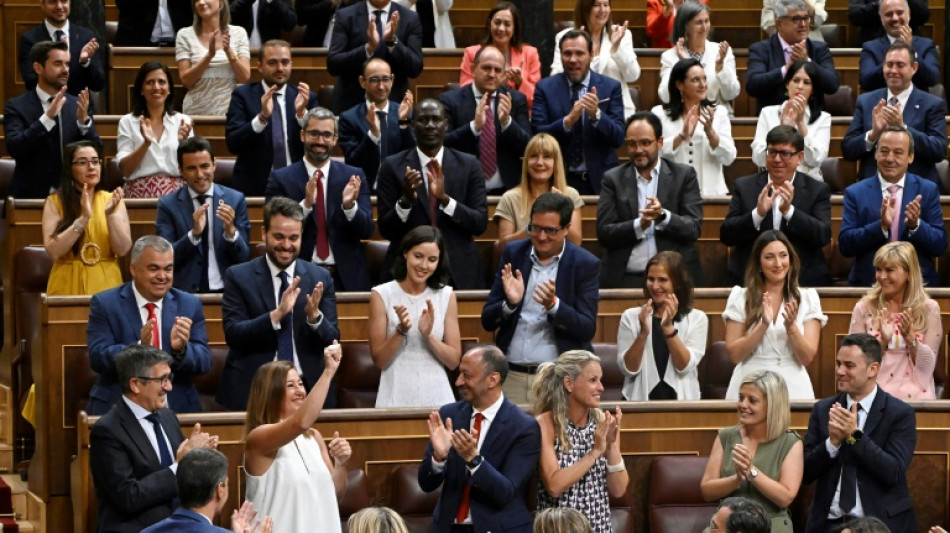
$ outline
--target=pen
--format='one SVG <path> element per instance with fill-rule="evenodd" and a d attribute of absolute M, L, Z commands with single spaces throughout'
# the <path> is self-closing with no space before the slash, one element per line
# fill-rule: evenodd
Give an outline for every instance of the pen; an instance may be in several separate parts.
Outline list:
<path fill-rule="evenodd" d="M 599 103 L 603 103 L 611 101 L 609 97 L 604 99 L 599 100 L 598 104 Z"/>

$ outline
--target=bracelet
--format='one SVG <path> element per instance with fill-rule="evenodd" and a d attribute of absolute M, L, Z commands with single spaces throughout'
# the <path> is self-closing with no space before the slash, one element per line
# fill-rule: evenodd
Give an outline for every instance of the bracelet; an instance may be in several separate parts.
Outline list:
<path fill-rule="evenodd" d="M 678 329 L 674 328 L 674 330 L 669 334 L 664 334 L 665 338 L 669 339 L 674 337 L 678 335 Z"/>
<path fill-rule="evenodd" d="M 607 473 L 614 473 L 619 472 L 627 470 L 626 469 L 625 463 L 622 461 L 614 465 L 607 465 L 606 467 Z"/>
<path fill-rule="evenodd" d="M 408 331 L 404 331 L 400 326 L 397 326 L 396 331 L 396 333 L 405 337 L 407 336 Z"/>
<path fill-rule="evenodd" d="M 78 219 L 76 220 L 75 220 L 71 226 L 71 229 L 78 234 L 80 234 L 84 232 L 86 228 L 86 226 L 80 223 Z"/>

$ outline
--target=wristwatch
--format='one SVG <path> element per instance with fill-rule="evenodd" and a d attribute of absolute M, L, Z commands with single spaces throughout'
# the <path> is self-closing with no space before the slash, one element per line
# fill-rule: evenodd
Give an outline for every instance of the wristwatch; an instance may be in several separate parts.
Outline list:
<path fill-rule="evenodd" d="M 752 466 L 749 471 L 749 477 L 750 481 L 755 479 L 758 475 L 759 473 L 758 469 L 754 466 Z"/>
<path fill-rule="evenodd" d="M 863 437 L 863 431 L 859 428 L 853 431 L 846 440 L 849 445 L 853 445 Z"/>
<path fill-rule="evenodd" d="M 466 463 L 466 464 L 470 469 L 474 469 L 478 467 L 483 461 L 483 457 L 480 454 L 475 456 L 472 460 Z"/>
<path fill-rule="evenodd" d="M 398 39 L 396 35 L 392 35 L 392 41 L 388 41 L 385 43 L 387 47 L 394 47 L 397 43 L 398 45 Z"/>

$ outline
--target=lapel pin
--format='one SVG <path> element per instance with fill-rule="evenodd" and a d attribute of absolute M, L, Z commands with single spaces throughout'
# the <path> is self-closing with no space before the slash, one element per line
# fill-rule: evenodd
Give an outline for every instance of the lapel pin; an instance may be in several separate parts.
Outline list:
<path fill-rule="evenodd" d="M 218 206 L 222 206 L 225 203 L 223 199 L 219 198 L 218 202 Z"/>

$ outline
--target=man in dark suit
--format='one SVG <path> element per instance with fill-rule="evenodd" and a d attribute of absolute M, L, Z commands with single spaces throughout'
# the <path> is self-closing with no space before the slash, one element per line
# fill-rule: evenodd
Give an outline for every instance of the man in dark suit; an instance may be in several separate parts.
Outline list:
<path fill-rule="evenodd" d="M 774 128 L 767 134 L 766 171 L 740 178 L 736 181 L 727 216 L 720 228 L 720 240 L 725 245 L 734 247 L 730 255 L 729 272 L 736 284 L 742 284 L 753 244 L 761 232 L 779 229 L 789 239 L 801 261 L 800 282 L 803 287 L 830 285 L 830 273 L 821 249 L 831 241 L 831 224 L 830 187 L 796 170 L 803 160 L 804 138 L 795 127 L 783 125 Z"/>
<path fill-rule="evenodd" d="M 486 187 L 489 195 L 499 195 L 521 183 L 522 158 L 532 131 L 529 119 L 526 98 L 522 93 L 504 87 L 505 75 L 505 58 L 499 50 L 492 46 L 485 46 L 476 53 L 472 69 L 475 81 L 456 90 L 441 93 L 439 100 L 445 107 L 450 129 L 445 138 L 445 145 L 471 154 L 478 158 L 487 180 Z"/>
<path fill-rule="evenodd" d="M 472 531 L 482 533 L 486 531 L 532 532 L 533 518 L 526 505 L 530 481 L 540 454 L 540 429 L 536 421 L 520 409 L 502 394 L 502 386 L 508 374 L 508 364 L 503 352 L 493 345 L 480 345 L 463 354 L 457 385 L 464 400 L 443 406 L 436 412 L 430 414 L 428 422 L 430 441 L 419 467 L 418 482 L 423 491 L 431 492 L 441 487 L 441 493 L 433 516 L 431 532 Z"/>
<path fill-rule="evenodd" d="M 247 501 L 231 515 L 230 531 L 213 525 L 213 521 L 227 503 L 229 491 L 228 480 L 228 461 L 226 456 L 217 450 L 199 448 L 189 451 L 181 460 L 176 474 L 178 494 L 180 505 L 171 516 L 143 530 L 142 533 L 243 533 L 257 531 L 254 523 L 260 523 L 263 527 L 263 531 L 270 531 L 269 525 L 263 522 L 273 522 L 268 516 L 259 521 L 254 521 L 255 512 L 251 503 Z"/>
<path fill-rule="evenodd" d="M 290 0 L 232 0 L 230 4 L 231 24 L 243 27 L 247 32 L 250 47 L 258 47 L 263 43 L 273 39 L 281 39 L 281 31 L 291 31 L 297 24 L 297 14 Z"/>
<path fill-rule="evenodd" d="M 68 19 L 70 12 L 70 0 L 40 0 L 40 6 L 44 14 L 44 22 L 23 32 L 20 36 L 18 50 L 18 63 L 27 91 L 32 91 L 37 85 L 38 73 L 34 71 L 33 61 L 30 51 L 35 44 L 45 41 L 66 42 L 70 58 L 69 63 L 70 74 L 67 86 L 67 93 L 77 97 L 84 88 L 93 91 L 101 91 L 105 85 L 105 70 L 102 54 L 97 53 L 100 46 L 94 35 L 90 30 L 71 23 Z"/>
<path fill-rule="evenodd" d="M 478 252 L 473 239 L 485 231 L 488 222 L 485 182 L 479 163 L 473 156 L 443 146 L 447 123 L 444 107 L 437 100 L 425 99 L 415 107 L 412 123 L 418 147 L 389 156 L 381 165 L 377 185 L 378 224 L 382 236 L 390 241 L 384 268 L 384 279 L 391 279 L 390 269 L 404 235 L 418 225 L 434 225 L 441 230 L 450 262 L 451 284 L 457 289 L 478 289 L 484 286 L 478 262 Z"/>
<path fill-rule="evenodd" d="M 188 0 L 115 0 L 118 11 L 118 26 L 114 45 L 119 46 L 135 46 L 148 47 L 155 46 L 174 47 L 178 30 L 193 23 L 192 1 Z"/>
<path fill-rule="evenodd" d="M 530 238 L 509 242 L 504 249 L 499 269 L 481 315 L 482 327 L 488 331 L 496 331 L 495 343 L 508 357 L 511 374 L 504 387 L 505 395 L 517 404 L 534 403 L 533 388 L 539 364 L 554 361 L 561 352 L 576 349 L 592 350 L 591 341 L 595 333 L 599 298 L 598 281 L 601 264 L 595 256 L 566 240 L 574 205 L 566 196 L 554 193 L 545 193 L 538 197 L 531 208 L 531 223 L 526 229 Z"/>
<path fill-rule="evenodd" d="M 201 408 L 197 391 L 192 383 L 192 376 L 207 373 L 212 366 L 202 306 L 198 298 L 192 294 L 172 288 L 174 269 L 174 253 L 171 243 L 159 236 L 150 235 L 139 238 L 134 245 L 131 254 L 132 281 L 94 295 L 90 302 L 89 320 L 87 326 L 87 340 L 90 363 L 98 377 L 91 391 L 86 410 L 90 415 L 104 414 L 121 396 L 115 361 L 116 355 L 128 345 L 138 343 L 154 346 L 170 354 L 175 386 L 168 395 L 168 406 L 176 412 L 200 412 Z"/>
<path fill-rule="evenodd" d="M 775 15 L 776 33 L 768 38 L 753 44 L 749 48 L 749 55 L 746 79 L 746 92 L 757 100 L 757 108 L 759 113 L 764 106 L 781 104 L 785 100 L 784 77 L 789 66 L 797 60 L 811 61 L 818 68 L 820 84 L 825 94 L 833 94 L 838 90 L 840 83 L 829 48 L 824 42 L 812 40 L 808 37 L 810 19 L 807 8 L 802 0 L 776 0 L 773 5 Z"/>
<path fill-rule="evenodd" d="M 563 155 L 568 184 L 582 194 L 600 194 L 603 173 L 617 164 L 616 150 L 623 143 L 624 131 L 623 105 L 620 83 L 590 70 L 592 58 L 592 39 L 584 30 L 571 30 L 562 36 L 560 43 L 561 57 L 565 72 L 541 80 L 536 86 L 532 109 L 532 124 L 537 132 L 549 133 L 558 140 Z"/>
<path fill-rule="evenodd" d="M 288 198 L 275 197 L 266 203 L 264 209 L 262 235 L 266 248 L 266 255 L 233 267 L 226 272 L 222 308 L 225 339 L 230 348 L 222 375 L 216 401 L 232 410 L 245 411 L 252 380 L 258 368 L 269 361 L 284 360 L 292 362 L 309 390 L 321 375 L 324 367 L 323 349 L 339 338 L 334 284 L 328 271 L 310 262 L 298 259 L 304 215 L 300 205 Z M 336 407 L 336 396 L 332 386 L 323 407 Z"/>
<path fill-rule="evenodd" d="M 825 533 L 856 516 L 872 516 L 881 520 L 894 532 L 919 531 L 914 505 L 908 490 L 906 474 L 911 462 L 917 441 L 916 418 L 913 408 L 878 387 L 876 381 L 882 358 L 881 343 L 874 337 L 865 333 L 848 334 L 842 341 L 836 360 L 836 381 L 839 394 L 816 402 L 812 410 L 804 443 L 805 451 L 804 483 L 817 482 L 805 529 L 805 533 Z"/>
<path fill-rule="evenodd" d="M 880 7 L 880 16 L 886 35 L 863 44 L 860 59 L 860 88 L 865 92 L 886 87 L 883 68 L 885 56 L 892 43 L 898 39 L 911 44 L 917 58 L 918 68 L 912 79 L 913 85 L 924 92 L 940 82 L 940 64 L 939 55 L 933 41 L 928 38 L 914 35 L 910 25 L 910 12 L 906 0 L 883 0 Z"/>
<path fill-rule="evenodd" d="M 329 159 L 339 133 L 337 119 L 328 109 L 317 107 L 308 111 L 301 137 L 305 147 L 305 155 L 302 160 L 270 174 L 265 192 L 267 200 L 278 195 L 300 202 L 305 218 L 299 254 L 306 260 L 311 260 L 331 273 L 336 291 L 367 291 L 372 288 L 361 241 L 372 238 L 374 227 L 369 187 L 361 170 Z"/>
<path fill-rule="evenodd" d="M 862 94 L 857 99 L 854 116 L 842 142 L 842 153 L 845 159 L 852 161 L 860 161 L 858 180 L 873 176 L 877 171 L 875 147 L 879 137 L 887 126 L 904 126 L 913 138 L 915 155 L 910 166 L 909 171 L 935 183 L 942 189 L 935 165 L 945 158 L 947 147 L 947 130 L 945 120 L 948 105 L 945 101 L 913 86 L 912 78 L 918 67 L 913 49 L 902 41 L 895 41 L 888 50 L 884 64 L 884 69 L 887 87 Z"/>
<path fill-rule="evenodd" d="M 214 153 L 210 143 L 202 137 L 195 136 L 186 139 L 178 144 L 177 155 L 180 172 L 188 185 L 159 199 L 155 223 L 157 234 L 174 244 L 175 272 L 174 287 L 192 293 L 220 292 L 223 288 L 223 274 L 230 266 L 247 261 L 250 255 L 249 238 L 250 226 L 244 194 L 213 182 L 215 167 Z"/>
<path fill-rule="evenodd" d="M 90 428 L 90 466 L 98 507 L 98 526 L 101 533 L 135 533 L 170 516 L 174 509 L 174 502 L 178 494 L 175 473 L 185 455 L 196 449 L 216 447 L 218 438 L 201 431 L 200 424 L 196 424 L 189 438 L 185 439 L 175 413 L 166 407 L 166 396 L 172 389 L 172 359 L 167 353 L 146 344 L 132 344 L 115 355 L 115 372 L 123 392 L 120 399 Z"/>
<path fill-rule="evenodd" d="M 262 45 L 258 69 L 263 81 L 245 84 L 234 90 L 226 117 L 226 127 L 225 138 L 229 152 L 237 155 L 232 177 L 233 187 L 248 196 L 263 196 L 267 177 L 272 170 L 282 168 L 303 157 L 303 147 L 299 139 L 303 117 L 307 110 L 316 105 L 316 96 L 306 83 L 301 82 L 295 87 L 288 83 L 292 72 L 291 46 L 287 41 L 271 40 Z"/>
<path fill-rule="evenodd" d="M 640 111 L 629 117 L 626 126 L 626 142 L 630 161 L 607 172 L 604 176 L 597 211 L 597 234 L 602 253 L 601 286 L 605 288 L 643 288 L 645 264 L 658 252 L 673 250 L 681 254 L 695 284 L 702 285 L 703 277 L 696 242 L 700 235 L 702 220 L 702 200 L 695 169 L 658 156 L 663 145 L 662 122 L 650 111 Z"/>
<path fill-rule="evenodd" d="M 371 189 L 375 189 L 377 174 L 381 161 L 390 155 L 412 148 L 416 144 L 408 123 L 413 104 L 412 90 L 407 91 L 401 102 L 397 103 L 389 100 L 394 80 L 389 64 L 383 59 L 374 57 L 366 61 L 359 82 L 366 95 L 365 101 L 343 112 L 339 117 L 340 135 L 339 141 L 348 165 L 360 167 L 364 173 Z"/>
<path fill-rule="evenodd" d="M 915 158 L 913 137 L 904 129 L 889 125 L 878 139 L 876 153 L 879 171 L 877 176 L 857 182 L 845 190 L 841 227 L 838 242 L 841 253 L 847 257 L 857 257 L 849 275 L 849 285 L 870 287 L 875 281 L 874 255 L 880 247 L 890 241 L 902 240 L 910 242 L 916 249 L 924 282 L 931 287 L 939 286 L 934 259 L 943 255 L 948 245 L 938 190 L 935 184 L 907 171 L 909 162 Z"/>
<path fill-rule="evenodd" d="M 307 26 L 302 41 L 302 47 L 329 47 L 330 39 L 332 35 L 332 27 L 337 11 L 356 2 L 358 0 L 295 0 L 295 7 L 299 26 Z"/>
<path fill-rule="evenodd" d="M 70 143 L 81 140 L 93 141 L 101 150 L 102 145 L 94 126 L 89 108 L 89 91 L 82 91 L 78 98 L 65 92 L 69 73 L 69 53 L 65 44 L 45 41 L 35 44 L 30 53 L 34 71 L 37 76 L 37 84 L 34 89 L 6 101 L 4 108 L 4 127 L 7 150 L 17 162 L 8 194 L 20 199 L 33 198 L 45 198 L 58 186 L 62 169 L 62 149 Z"/>
<path fill-rule="evenodd" d="M 422 44 L 422 26 L 416 13 L 405 7 L 389 0 L 367 0 L 338 10 L 332 29 L 332 36 L 327 61 L 327 71 L 336 78 L 333 97 L 333 112 L 340 113 L 360 103 L 364 98 L 364 93 L 358 82 L 364 62 L 371 57 L 378 57 L 387 61 L 391 67 L 394 78 L 390 98 L 399 103 L 409 88 L 408 80 L 419 76 L 423 69 Z M 375 9 L 368 11 L 367 3 Z"/>
<path fill-rule="evenodd" d="M 848 0 L 848 21 L 858 29 L 858 42 L 863 43 L 884 36 L 885 32 L 880 15 L 881 0 Z M 927 0 L 906 0 L 909 13 L 908 17 L 913 34 L 918 35 L 929 20 L 930 11 Z"/>

